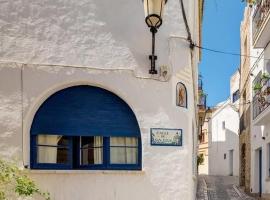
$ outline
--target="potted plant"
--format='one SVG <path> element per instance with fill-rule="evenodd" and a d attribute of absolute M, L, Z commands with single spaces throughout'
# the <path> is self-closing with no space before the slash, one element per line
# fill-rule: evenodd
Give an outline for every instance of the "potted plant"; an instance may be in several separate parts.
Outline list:
<path fill-rule="evenodd" d="M 268 73 L 264 73 L 261 75 L 261 79 L 262 85 L 265 85 L 268 81 L 270 79 L 270 75 Z"/>
<path fill-rule="evenodd" d="M 257 0 L 242 0 L 242 2 L 246 1 L 247 5 L 248 3 L 250 7 L 251 7 L 257 3 Z"/>
<path fill-rule="evenodd" d="M 257 82 L 257 84 L 256 82 L 253 88 L 254 92 L 257 93 L 261 91 L 262 87 L 261 83 Z"/>
<path fill-rule="evenodd" d="M 264 94 L 267 102 L 268 104 L 270 100 L 269 96 L 270 94 L 270 86 L 269 82 L 270 76 L 268 73 L 263 73 L 261 77 L 262 91 L 261 89 L 263 96 Z"/>

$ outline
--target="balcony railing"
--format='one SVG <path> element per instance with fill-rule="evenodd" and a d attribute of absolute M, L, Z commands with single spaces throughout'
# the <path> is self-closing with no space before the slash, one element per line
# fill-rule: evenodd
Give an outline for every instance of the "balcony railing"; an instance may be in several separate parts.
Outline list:
<path fill-rule="evenodd" d="M 254 91 L 253 100 L 253 120 L 263 112 L 270 104 L 270 81 L 267 77 L 267 79 L 263 78 L 257 76 L 254 81 L 255 81 L 253 84 L 253 88 L 254 90 L 254 85 L 260 83 L 258 84 L 262 87 L 258 89 L 258 88 Z M 261 73 L 258 74 L 261 76 Z"/>
<path fill-rule="evenodd" d="M 258 36 L 259 33 L 264 23 L 270 12 L 270 0 L 257 0 L 256 10 L 255 10 L 253 18 L 253 42 L 255 41 Z"/>
<path fill-rule="evenodd" d="M 205 94 L 200 94 L 199 97 L 199 101 L 198 105 L 200 109 L 206 109 L 206 103 L 207 95 Z"/>
<path fill-rule="evenodd" d="M 201 90 L 203 89 L 203 83 L 201 78 L 199 78 L 198 81 L 198 89 Z"/>

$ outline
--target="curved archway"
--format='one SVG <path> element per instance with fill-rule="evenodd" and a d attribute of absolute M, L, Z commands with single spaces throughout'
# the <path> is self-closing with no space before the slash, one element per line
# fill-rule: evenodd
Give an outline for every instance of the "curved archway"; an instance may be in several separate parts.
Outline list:
<path fill-rule="evenodd" d="M 132 161 L 124 163 L 116 163 L 115 167 L 120 167 L 116 165 L 126 164 L 137 169 L 141 166 L 141 139 L 139 126 L 135 115 L 127 103 L 123 101 L 120 97 L 109 91 L 98 87 L 83 85 L 79 86 L 74 86 L 58 91 L 45 100 L 36 113 L 33 120 L 30 131 L 31 135 L 31 165 L 34 169 L 38 162 L 38 156 L 39 150 L 38 137 L 43 137 L 43 144 L 44 142 L 44 134 L 47 138 L 50 136 L 66 137 L 71 144 L 77 141 L 81 144 L 83 139 L 88 137 L 88 141 L 90 139 L 94 141 L 97 137 L 101 138 L 99 144 L 103 148 L 101 153 L 106 155 L 100 156 L 99 160 L 110 159 L 112 159 L 112 155 L 107 155 L 112 152 L 110 143 L 114 143 L 112 139 L 118 139 L 122 146 L 133 149 L 135 153 L 132 154 Z M 73 154 L 65 160 L 72 160 L 74 156 L 74 152 L 66 152 L 66 154 Z M 74 162 L 68 165 L 70 169 L 74 164 Z M 131 148 L 127 143 L 131 141 L 132 137 Z M 50 146 L 57 147 L 57 142 Z M 71 145 L 67 148 L 76 148 Z M 108 160 L 104 163 L 108 166 Z M 48 166 L 46 162 L 45 169 Z M 135 160 L 135 155 L 136 153 L 136 163 Z M 38 167 L 43 165 L 37 165 Z"/>

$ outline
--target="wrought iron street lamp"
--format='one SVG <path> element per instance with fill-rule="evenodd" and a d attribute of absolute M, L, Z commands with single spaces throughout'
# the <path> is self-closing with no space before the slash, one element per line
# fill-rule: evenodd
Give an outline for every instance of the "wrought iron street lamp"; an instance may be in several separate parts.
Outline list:
<path fill-rule="evenodd" d="M 158 29 L 162 24 L 162 17 L 164 9 L 165 3 L 166 5 L 167 0 L 143 0 L 144 5 L 145 17 L 145 21 L 149 28 L 150 28 L 150 32 L 152 33 L 152 55 L 148 56 L 151 61 L 151 68 L 149 71 L 150 74 L 157 74 L 157 70 L 155 68 L 155 61 L 157 58 L 157 56 L 155 54 L 155 34 L 156 34 Z"/>

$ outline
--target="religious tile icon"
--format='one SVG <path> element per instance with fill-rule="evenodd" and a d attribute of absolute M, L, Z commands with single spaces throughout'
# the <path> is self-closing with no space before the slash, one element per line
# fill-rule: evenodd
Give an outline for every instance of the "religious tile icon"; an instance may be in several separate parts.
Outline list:
<path fill-rule="evenodd" d="M 185 85 L 183 83 L 179 82 L 178 84 L 177 82 L 176 91 L 176 105 L 178 106 L 187 108 L 187 91 Z"/>

